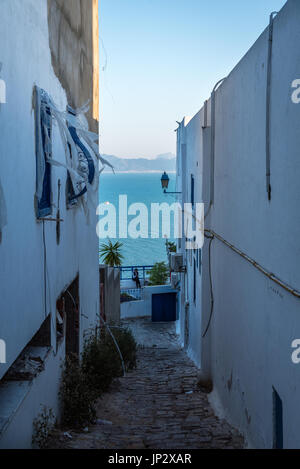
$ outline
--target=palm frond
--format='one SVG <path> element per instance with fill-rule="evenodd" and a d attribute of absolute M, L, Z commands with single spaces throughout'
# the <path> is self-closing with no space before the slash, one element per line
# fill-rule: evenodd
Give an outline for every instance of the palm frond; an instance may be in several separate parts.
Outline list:
<path fill-rule="evenodd" d="M 100 258 L 102 258 L 104 263 L 112 267 L 119 267 L 122 265 L 122 261 L 124 258 L 120 251 L 120 250 L 123 245 L 122 243 L 118 241 L 113 244 L 111 240 L 109 239 L 107 243 L 102 243 L 99 250 Z"/>

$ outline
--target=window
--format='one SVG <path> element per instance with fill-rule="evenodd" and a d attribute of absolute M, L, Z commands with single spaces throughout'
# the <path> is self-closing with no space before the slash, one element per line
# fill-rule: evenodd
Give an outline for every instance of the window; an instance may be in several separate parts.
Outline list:
<path fill-rule="evenodd" d="M 66 355 L 69 356 L 71 355 L 79 358 L 80 317 L 79 312 L 80 308 L 79 289 L 79 276 L 78 276 L 67 289 L 64 295 L 65 316 L 66 324 L 66 337 L 65 341 L 66 351 Z"/>
<path fill-rule="evenodd" d="M 35 127 L 36 149 L 36 213 L 38 218 L 42 218 L 50 215 L 52 211 L 51 200 L 51 166 L 47 160 L 52 157 L 52 118 L 50 108 L 46 105 L 47 101 L 42 97 L 45 93 L 44 91 L 36 87 L 35 94 Z"/>
<path fill-rule="evenodd" d="M 40 328 L 31 340 L 28 346 L 37 347 L 51 347 L 51 314 L 49 314 L 42 324 Z"/>
<path fill-rule="evenodd" d="M 77 276 L 75 280 L 69 285 L 67 289 L 56 302 L 56 328 L 57 350 L 62 343 L 65 337 L 65 349 L 66 355 L 75 358 L 79 358 L 79 348 L 80 326 L 80 316 L 79 311 L 80 307 L 79 290 L 79 276 Z"/>
<path fill-rule="evenodd" d="M 191 175 L 191 203 L 194 208 L 194 177 L 195 176 Z"/>

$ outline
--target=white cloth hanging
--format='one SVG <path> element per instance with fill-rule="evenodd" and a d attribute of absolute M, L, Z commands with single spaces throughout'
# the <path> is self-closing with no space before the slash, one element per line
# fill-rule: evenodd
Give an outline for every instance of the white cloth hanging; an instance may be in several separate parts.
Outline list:
<path fill-rule="evenodd" d="M 41 130 L 43 110 L 50 109 L 52 117 L 57 124 L 65 152 L 65 164 L 54 159 L 51 153 L 46 154 L 46 160 L 49 164 L 66 168 L 69 172 L 72 183 L 79 195 L 86 186 L 86 193 L 80 197 L 81 204 L 88 219 L 88 200 L 93 203 L 93 193 L 98 192 L 99 182 L 99 176 L 102 172 L 105 166 L 109 166 L 114 171 L 113 166 L 99 154 L 99 149 L 97 143 L 99 139 L 98 134 L 89 131 L 87 121 L 84 114 L 88 111 L 89 107 L 87 103 L 79 109 L 74 110 L 68 106 L 69 112 L 59 111 L 52 99 L 44 90 L 36 87 L 36 117 L 38 125 L 36 131 L 36 151 L 43 155 L 42 133 Z M 92 182 L 89 179 L 89 171 L 87 161 L 79 147 L 74 141 L 69 131 L 69 127 L 75 128 L 80 142 L 84 145 L 93 161 L 96 172 Z M 43 185 L 45 170 L 45 158 L 38 158 L 37 173 L 37 196 L 41 198 L 43 191 Z M 51 142 L 47 142 L 46 147 L 51 147 Z M 44 132 L 47 141 L 48 137 L 48 132 Z"/>

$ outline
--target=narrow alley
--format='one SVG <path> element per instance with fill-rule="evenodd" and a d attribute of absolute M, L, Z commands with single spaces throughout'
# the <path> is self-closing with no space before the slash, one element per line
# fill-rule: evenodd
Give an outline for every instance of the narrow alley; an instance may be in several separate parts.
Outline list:
<path fill-rule="evenodd" d="M 99 401 L 97 411 L 98 425 L 93 426 L 82 433 L 68 432 L 69 439 L 65 437 L 65 447 L 75 449 L 154 449 L 158 448 L 169 449 L 195 449 L 199 448 L 218 449 L 234 449 L 243 448 L 243 440 L 236 430 L 216 417 L 208 401 L 207 394 L 198 387 L 198 370 L 179 345 L 173 324 L 162 323 L 158 324 L 146 319 L 126 321 L 133 332 L 138 343 L 138 352 L 137 369 L 115 382 L 110 391 Z"/>

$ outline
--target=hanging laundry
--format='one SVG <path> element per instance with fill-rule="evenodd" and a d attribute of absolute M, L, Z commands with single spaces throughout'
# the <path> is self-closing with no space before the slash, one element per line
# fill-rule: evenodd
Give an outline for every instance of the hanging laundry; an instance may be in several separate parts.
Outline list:
<path fill-rule="evenodd" d="M 113 166 L 100 155 L 97 143 L 99 139 L 98 134 L 89 131 L 87 121 L 84 114 L 89 110 L 88 103 L 80 108 L 75 110 L 68 106 L 66 111 L 59 111 L 49 94 L 36 86 L 36 119 L 39 124 L 36 129 L 36 150 L 38 154 L 42 154 L 46 153 L 46 158 L 37 158 L 39 164 L 37 167 L 37 197 L 41 197 L 43 190 L 43 183 L 46 167 L 45 159 L 51 165 L 64 167 L 67 170 L 71 180 L 74 192 L 72 196 L 73 200 L 79 199 L 87 216 L 88 214 L 88 200 L 93 203 L 93 193 L 98 193 L 99 177 L 105 166 L 109 166 L 113 170 Z M 43 117 L 49 108 L 51 116 L 57 124 L 65 152 L 65 164 L 53 158 L 51 150 L 51 135 L 47 130 L 48 124 Z M 47 140 L 43 143 L 43 138 Z"/>

